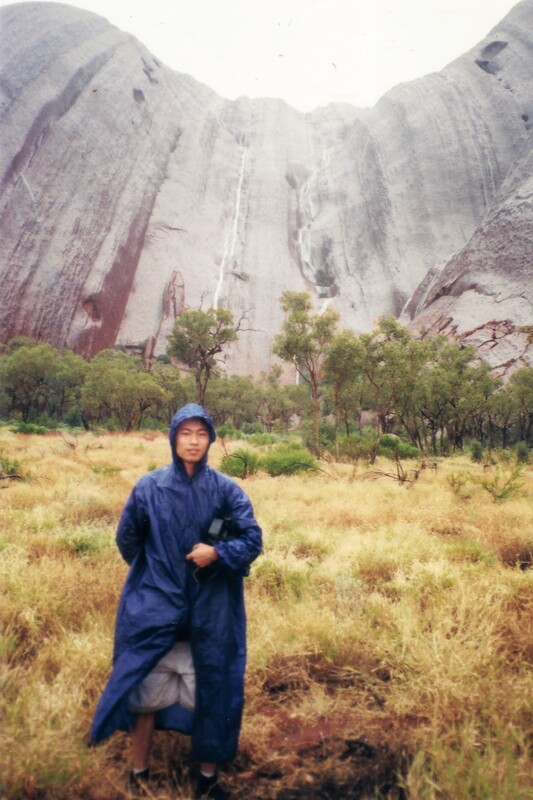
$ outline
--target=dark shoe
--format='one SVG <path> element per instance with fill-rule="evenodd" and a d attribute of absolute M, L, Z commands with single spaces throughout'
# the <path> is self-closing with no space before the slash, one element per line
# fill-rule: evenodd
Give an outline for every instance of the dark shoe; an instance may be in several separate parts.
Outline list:
<path fill-rule="evenodd" d="M 141 772 L 135 773 L 132 769 L 128 776 L 127 787 L 130 794 L 137 797 L 142 795 L 150 776 L 149 768 L 147 768 Z"/>
<path fill-rule="evenodd" d="M 228 792 L 220 785 L 218 775 L 216 774 L 210 777 L 203 776 L 200 772 L 197 779 L 195 796 L 197 800 L 201 798 L 208 798 L 211 800 L 229 800 L 230 796 Z"/>

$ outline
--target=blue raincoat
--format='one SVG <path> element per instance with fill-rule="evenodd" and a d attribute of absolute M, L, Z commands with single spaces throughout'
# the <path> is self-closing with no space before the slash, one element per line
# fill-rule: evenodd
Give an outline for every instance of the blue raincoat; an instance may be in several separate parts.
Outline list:
<path fill-rule="evenodd" d="M 213 423 L 201 405 L 188 404 L 176 413 L 169 430 L 172 464 L 143 476 L 136 484 L 124 508 L 117 531 L 117 546 L 130 567 L 117 612 L 112 674 L 98 704 L 91 731 L 91 744 L 97 744 L 117 730 L 130 730 L 134 717 L 128 709 L 128 696 L 177 640 L 189 639 L 196 673 L 196 703 L 193 712 L 177 704 L 156 712 L 156 728 L 177 730 L 191 735 L 193 760 L 222 763 L 232 760 L 236 754 L 244 700 L 244 678 L 246 655 L 246 626 L 243 579 L 249 565 L 261 552 L 261 533 L 247 495 L 233 480 L 208 466 L 206 455 L 191 479 L 177 454 L 175 439 L 178 426 L 187 419 L 200 418 L 209 427 L 211 444 L 215 439 Z M 194 574 L 196 566 L 184 559 L 209 527 L 212 519 L 232 515 L 239 536 L 216 545 L 219 557 L 214 563 L 215 573 L 206 582 L 198 582 Z"/>

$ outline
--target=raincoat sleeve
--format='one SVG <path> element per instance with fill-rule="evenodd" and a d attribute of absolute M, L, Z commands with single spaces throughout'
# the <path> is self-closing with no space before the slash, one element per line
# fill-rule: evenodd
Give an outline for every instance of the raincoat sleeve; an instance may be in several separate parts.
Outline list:
<path fill-rule="evenodd" d="M 231 514 L 234 526 L 238 529 L 239 535 L 229 541 L 217 543 L 216 548 L 221 564 L 225 567 L 235 571 L 246 571 L 249 566 L 262 552 L 262 532 L 255 518 L 251 502 L 245 493 L 237 484 L 232 481 L 226 486 L 226 496 L 227 508 Z"/>
<path fill-rule="evenodd" d="M 149 530 L 149 521 L 148 516 L 143 509 L 143 505 L 138 487 L 135 487 L 130 496 L 123 510 L 117 530 L 116 539 L 117 546 L 124 560 L 130 565 L 139 551 L 143 548 L 145 540 Z"/>

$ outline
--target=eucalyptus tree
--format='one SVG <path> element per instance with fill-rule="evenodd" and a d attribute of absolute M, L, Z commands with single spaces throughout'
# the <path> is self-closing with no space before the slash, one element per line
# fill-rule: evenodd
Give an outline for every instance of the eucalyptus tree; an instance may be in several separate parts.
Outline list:
<path fill-rule="evenodd" d="M 233 375 L 228 377 L 215 376 L 209 383 L 206 393 L 206 403 L 212 418 L 216 425 L 222 425 L 230 420 L 234 428 L 240 429 L 244 422 L 252 422 L 257 419 L 257 413 L 259 402 L 259 392 L 251 378 L 246 376 Z"/>
<path fill-rule="evenodd" d="M 358 426 L 360 416 L 363 406 L 363 364 L 364 348 L 358 336 L 352 330 L 344 329 L 335 334 L 327 348 L 324 363 L 324 382 L 326 393 L 334 411 L 335 421 L 335 449 L 338 458 L 338 441 L 340 425 L 343 425 L 345 434 L 349 435 L 353 427 Z"/>
<path fill-rule="evenodd" d="M 140 428 L 145 412 L 163 399 L 163 391 L 151 374 L 143 370 L 141 360 L 119 351 L 105 350 L 97 354 L 90 363 L 81 396 L 81 406 L 85 419 L 101 423 L 110 419 L 116 419 L 122 430 L 130 431 L 135 427 Z"/>
<path fill-rule="evenodd" d="M 416 375 L 411 368 L 416 346 L 409 331 L 398 323 L 394 318 L 382 318 L 374 331 L 360 336 L 362 351 L 360 364 L 363 381 L 363 393 L 367 403 L 372 407 L 376 414 L 378 434 L 372 456 L 375 460 L 379 446 L 381 434 L 388 432 L 395 422 L 398 408 L 403 397 L 408 396 L 412 389 Z"/>
<path fill-rule="evenodd" d="M 189 368 L 194 376 L 196 387 L 196 400 L 204 406 L 207 387 L 210 379 L 219 373 L 220 356 L 227 347 L 238 338 L 238 333 L 243 327 L 247 312 L 243 312 L 239 320 L 235 323 L 233 314 L 229 309 L 219 308 L 210 308 L 206 310 L 187 308 L 177 318 L 168 341 L 167 353 Z"/>
<path fill-rule="evenodd" d="M 0 360 L 0 380 L 8 405 L 7 412 L 11 411 L 20 412 L 24 423 L 48 410 L 51 402 L 55 383 L 57 387 L 56 375 L 61 371 L 61 354 L 50 345 L 21 337 L 8 344 L 6 353 Z"/>
<path fill-rule="evenodd" d="M 301 386 L 285 385 L 281 383 L 282 368 L 278 363 L 271 367 L 268 373 L 262 373 L 257 385 L 257 390 L 259 394 L 259 404 L 257 412 L 257 416 L 263 427 L 267 432 L 272 433 L 276 429 L 288 430 L 293 415 L 301 415 L 302 409 L 305 404 L 305 387 Z"/>
<path fill-rule="evenodd" d="M 177 410 L 186 403 L 194 399 L 195 392 L 193 383 L 188 376 L 183 378 L 177 368 L 160 360 L 156 360 L 151 367 L 150 373 L 153 378 L 161 390 L 161 394 L 160 398 L 156 403 L 156 409 L 158 418 L 170 425 L 173 417 Z"/>
<path fill-rule="evenodd" d="M 509 382 L 509 389 L 516 404 L 516 418 L 518 427 L 518 431 L 520 440 L 526 442 L 528 445 L 533 444 L 533 368 L 529 367 L 524 367 L 514 372 L 511 376 Z"/>
<path fill-rule="evenodd" d="M 313 435 L 313 445 L 315 452 L 319 452 L 320 397 L 321 396 L 320 383 L 322 367 L 326 350 L 332 340 L 335 333 L 339 317 L 337 312 L 329 308 L 321 313 L 313 313 L 311 298 L 306 292 L 285 291 L 281 297 L 281 303 L 285 316 L 280 332 L 275 337 L 272 349 L 273 353 L 286 362 L 293 364 L 298 375 L 309 388 Z"/>

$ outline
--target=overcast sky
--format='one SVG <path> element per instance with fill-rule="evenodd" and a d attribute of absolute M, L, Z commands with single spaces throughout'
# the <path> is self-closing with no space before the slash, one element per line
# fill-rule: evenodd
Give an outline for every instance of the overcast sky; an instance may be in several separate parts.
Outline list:
<path fill-rule="evenodd" d="M 137 37 L 156 57 L 175 70 L 188 73 L 230 100 L 240 95 L 280 97 L 303 112 L 333 101 L 348 102 L 358 106 L 372 106 L 385 91 L 396 85 L 439 70 L 483 39 L 514 6 L 513 0 L 81 0 L 69 4 L 101 14 L 113 24 Z"/>

